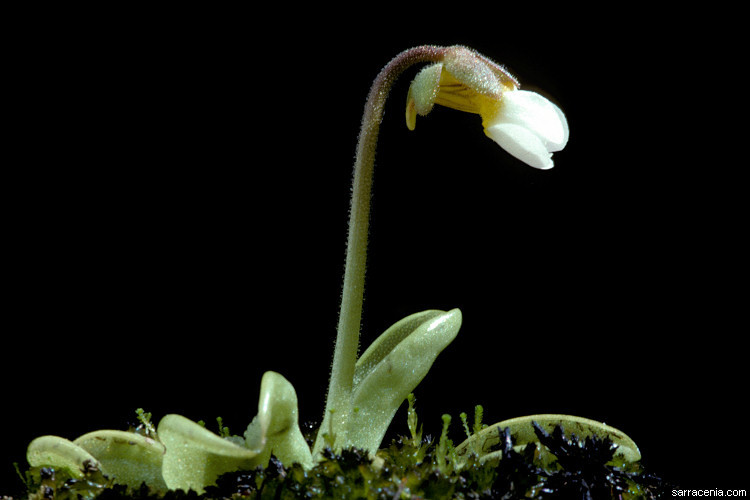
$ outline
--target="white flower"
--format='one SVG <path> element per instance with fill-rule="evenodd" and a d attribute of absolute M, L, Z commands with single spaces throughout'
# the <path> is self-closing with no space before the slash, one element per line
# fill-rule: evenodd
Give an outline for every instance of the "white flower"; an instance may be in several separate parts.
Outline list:
<path fill-rule="evenodd" d="M 518 89 L 518 83 L 505 69 L 475 52 L 463 47 L 458 47 L 448 53 L 442 62 L 424 68 L 411 83 L 407 100 L 406 119 L 409 130 L 415 128 L 417 114 L 426 115 L 437 104 L 467 112 L 479 114 L 482 118 L 485 134 L 513 156 L 535 168 L 548 169 L 553 167 L 552 153 L 564 149 L 569 135 L 567 120 L 561 109 L 539 94 Z"/>
<path fill-rule="evenodd" d="M 569 134 L 567 122 L 564 114 L 558 107 L 537 93 L 520 90 L 514 90 L 503 94 L 499 111 L 485 126 L 485 134 L 492 139 L 510 154 L 531 166 L 542 169 L 548 169 L 553 167 L 552 153 L 563 149 L 567 143 Z"/>

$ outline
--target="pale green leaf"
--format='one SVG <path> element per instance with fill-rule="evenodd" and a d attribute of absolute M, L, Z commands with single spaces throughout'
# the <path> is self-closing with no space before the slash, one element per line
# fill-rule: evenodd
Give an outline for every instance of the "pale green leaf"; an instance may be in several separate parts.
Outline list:
<path fill-rule="evenodd" d="M 311 451 L 305 440 L 299 427 L 298 419 L 298 406 L 296 391 L 290 382 L 280 374 L 268 370 L 263 375 L 258 406 L 258 413 L 246 431 L 245 436 L 247 446 L 262 449 L 259 458 L 261 464 L 266 465 L 272 453 L 285 464 L 299 463 L 308 469 L 313 466 Z"/>
<path fill-rule="evenodd" d="M 99 461 L 87 451 L 69 440 L 56 436 L 46 435 L 34 439 L 27 448 L 27 461 L 33 467 L 52 467 L 66 470 L 75 478 L 82 478 L 87 467 L 100 467 Z"/>
<path fill-rule="evenodd" d="M 160 491 L 164 491 L 168 488 L 162 476 L 162 462 L 166 449 L 163 444 L 151 438 L 135 433 L 116 430 L 100 430 L 88 433 L 76 439 L 74 443 L 98 459 L 102 473 L 115 479 L 115 483 L 136 487 L 140 486 L 144 482 L 149 486 Z"/>
<path fill-rule="evenodd" d="M 157 434 L 166 447 L 166 453 L 163 459 L 162 474 L 169 489 L 192 489 L 200 493 L 207 486 L 213 484 L 218 476 L 227 472 L 240 469 L 253 469 L 258 463 L 258 451 L 249 449 L 222 438 L 187 418 L 174 414 L 163 417 L 157 428 Z"/>
<path fill-rule="evenodd" d="M 468 452 L 475 452 L 479 457 L 481 462 L 501 456 L 502 451 L 491 450 L 500 443 L 502 431 L 508 427 L 515 445 L 518 450 L 530 443 L 539 442 L 531 422 L 536 422 L 549 433 L 558 425 L 562 426 L 566 434 L 575 434 L 580 438 L 593 437 L 608 438 L 618 447 L 615 453 L 628 462 L 636 462 L 640 460 L 641 455 L 636 443 L 620 430 L 597 421 L 575 416 L 556 414 L 541 414 L 512 418 L 487 427 L 467 439 L 455 448 L 459 459 L 459 467 L 465 464 Z"/>
<path fill-rule="evenodd" d="M 352 407 L 347 436 L 349 445 L 365 449 L 373 453 L 377 450 L 397 409 L 425 376 L 440 352 L 455 338 L 461 325 L 462 317 L 458 308 L 448 312 L 431 310 L 408 316 L 390 327 L 362 354 L 355 367 Z"/>

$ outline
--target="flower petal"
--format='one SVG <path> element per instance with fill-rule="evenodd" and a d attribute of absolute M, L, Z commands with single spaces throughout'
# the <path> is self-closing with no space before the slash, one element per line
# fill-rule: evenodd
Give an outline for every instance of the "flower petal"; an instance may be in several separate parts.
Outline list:
<path fill-rule="evenodd" d="M 515 124 L 530 130 L 540 138 L 549 152 L 559 151 L 564 148 L 568 140 L 569 132 L 567 121 L 563 112 L 555 105 L 539 94 L 529 91 L 517 90 L 503 93 L 501 110 L 488 126 L 500 123 Z"/>
<path fill-rule="evenodd" d="M 548 169 L 553 167 L 552 155 L 548 150 L 545 144 L 540 137 L 523 126 L 511 123 L 497 123 L 486 128 L 485 133 L 511 155 L 533 167 L 541 169 Z"/>
<path fill-rule="evenodd" d="M 563 136 L 561 141 L 555 142 L 551 141 L 547 141 L 547 147 L 550 152 L 554 152 L 562 150 L 566 145 L 568 141 L 569 137 L 569 130 L 567 120 L 562 110 L 557 106 L 551 103 L 555 110 L 557 114 L 561 124 L 563 128 Z"/>

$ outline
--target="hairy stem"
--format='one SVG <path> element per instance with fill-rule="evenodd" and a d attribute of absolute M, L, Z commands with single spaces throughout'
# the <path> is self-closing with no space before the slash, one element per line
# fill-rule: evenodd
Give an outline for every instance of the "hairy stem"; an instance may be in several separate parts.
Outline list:
<path fill-rule="evenodd" d="M 331 376 L 327 396 L 326 410 L 320 432 L 315 444 L 315 453 L 321 451 L 324 445 L 323 434 L 327 428 L 336 435 L 328 438 L 334 440 L 336 449 L 346 445 L 346 422 L 350 411 L 354 369 L 357 358 L 364 289 L 371 192 L 377 138 L 387 96 L 397 77 L 410 66 L 423 62 L 436 62 L 442 59 L 446 48 L 431 46 L 420 46 L 402 52 L 389 62 L 381 71 L 371 87 L 365 107 L 358 142 L 353 177 L 353 186 L 349 218 L 349 226 L 342 298 Z"/>

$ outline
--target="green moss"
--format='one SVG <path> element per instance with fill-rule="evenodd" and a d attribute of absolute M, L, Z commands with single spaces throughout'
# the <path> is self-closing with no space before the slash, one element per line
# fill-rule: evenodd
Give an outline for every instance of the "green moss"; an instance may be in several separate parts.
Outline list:
<path fill-rule="evenodd" d="M 454 468 L 453 464 L 456 462 L 455 451 L 452 440 L 448 439 L 448 430 L 452 419 L 450 415 L 445 414 L 442 416 L 443 424 L 441 435 L 437 447 L 437 452 L 435 462 L 436 467 L 441 474 L 446 475 L 450 474 Z"/>
<path fill-rule="evenodd" d="M 217 421 L 218 429 L 219 430 L 218 435 L 221 437 L 226 438 L 231 436 L 231 433 L 228 427 L 223 425 L 223 421 L 222 417 L 217 417 Z"/>
<path fill-rule="evenodd" d="M 273 457 L 267 468 L 226 473 L 218 479 L 216 486 L 208 487 L 202 498 L 266 498 L 293 499 L 297 498 L 344 499 L 352 498 L 375 499 L 408 498 L 450 499 L 511 498 L 619 498 L 658 498 L 668 490 L 657 478 L 644 473 L 638 464 L 605 465 L 611 458 L 609 443 L 588 439 L 582 444 L 556 431 L 539 447 L 528 446 L 522 453 L 513 451 L 511 438 L 507 436 L 503 446 L 504 459 L 481 465 L 474 459 L 461 471 L 450 470 L 450 455 L 446 440 L 442 446 L 426 441 L 415 448 L 412 438 L 402 437 L 377 454 L 383 464 L 374 463 L 364 451 L 346 448 L 338 455 L 326 449 L 323 460 L 309 472 L 297 464 L 286 467 Z M 98 472 L 92 470 L 83 480 L 77 480 L 47 468 L 31 472 L 32 498 L 99 499 L 126 497 L 135 498 L 199 498 L 194 492 L 173 491 L 161 496 L 145 487 L 130 489 L 112 484 Z"/>
<path fill-rule="evenodd" d="M 422 498 L 435 500 L 448 499 L 508 499 L 525 498 L 548 499 L 587 498 L 653 499 L 665 497 L 672 488 L 657 477 L 645 472 L 639 463 L 627 463 L 614 457 L 616 446 L 607 438 L 588 437 L 582 440 L 558 426 L 550 433 L 538 424 L 533 427 L 540 442 L 517 449 L 509 429 L 500 432 L 498 443 L 490 450 L 494 458 L 481 463 L 475 453 L 470 453 L 460 468 L 449 433 L 451 417 L 443 414 L 443 428 L 437 443 L 428 437 L 423 439 L 414 404 L 414 397 L 408 397 L 407 421 L 410 435 L 399 437 L 372 457 L 366 451 L 354 448 L 344 449 L 338 454 L 326 448 L 320 462 L 307 471 L 299 464 L 285 465 L 272 456 L 267 467 L 226 473 L 218 478 L 215 485 L 207 487 L 203 495 L 183 491 L 155 492 L 144 486 L 129 489 L 115 484 L 96 469 L 84 471 L 84 478 L 76 478 L 50 468 L 32 468 L 25 475 L 30 498 L 88 499 L 129 498 L 200 498 L 217 499 L 236 498 L 275 499 L 367 499 Z M 476 407 L 473 428 L 469 427 L 467 414 L 461 415 L 464 431 L 471 436 L 483 428 L 481 407 Z M 144 429 L 148 428 L 150 416 L 141 410 L 138 414 Z M 218 418 L 221 434 L 229 432 Z M 305 426 L 309 433 L 309 441 L 315 433 L 310 426 Z"/>

